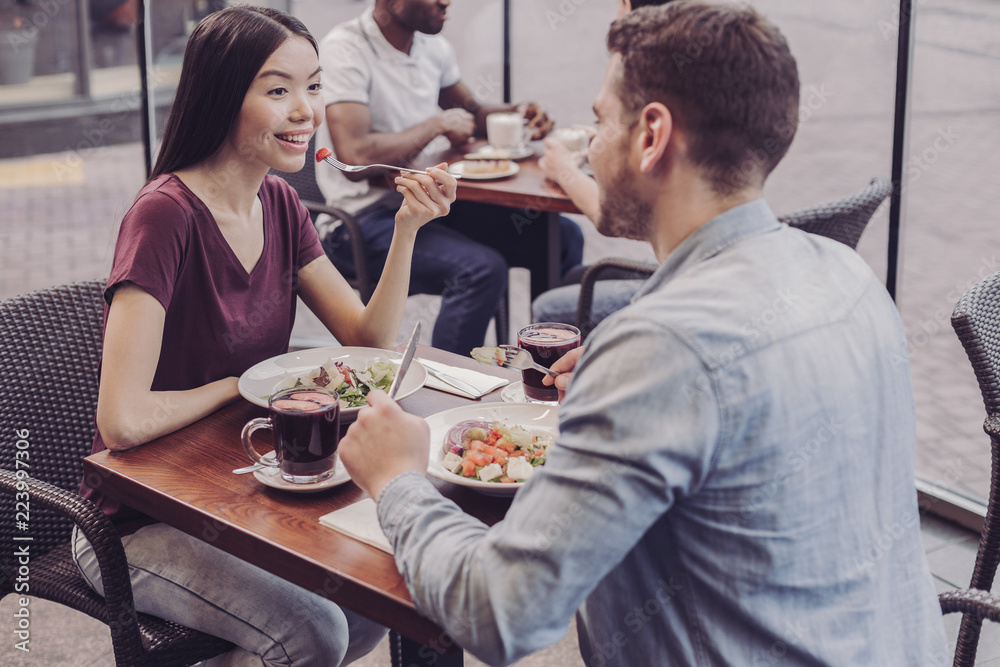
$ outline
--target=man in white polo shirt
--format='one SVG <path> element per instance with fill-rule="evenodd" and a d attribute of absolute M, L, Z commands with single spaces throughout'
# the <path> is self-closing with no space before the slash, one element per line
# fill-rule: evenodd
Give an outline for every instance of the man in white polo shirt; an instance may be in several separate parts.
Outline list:
<path fill-rule="evenodd" d="M 441 35 L 449 0 L 376 0 L 374 7 L 357 18 L 335 27 L 321 42 L 320 55 L 328 132 L 317 132 L 317 147 L 329 147 L 339 159 L 350 164 L 404 164 L 423 152 L 437 152 L 451 145 L 462 146 L 474 135 L 485 135 L 485 116 L 495 111 L 521 110 L 537 138 L 545 136 L 554 124 L 537 104 L 486 107 L 479 104 L 462 82 L 453 48 Z M 508 265 L 528 266 L 536 251 L 527 234 L 537 231 L 520 227 L 509 209 L 457 201 L 448 218 L 425 225 L 417 236 L 411 275 L 411 293 L 441 294 L 442 301 L 432 338 L 433 346 L 463 354 L 482 343 L 488 325 L 506 289 Z M 384 263 L 401 197 L 390 187 L 373 187 L 368 171 L 363 179 L 331 169 L 317 169 L 317 180 L 329 203 L 356 215 L 363 229 L 371 267 L 378 273 Z M 562 221 L 562 272 L 579 264 L 582 258 L 583 236 L 578 224 L 564 217 Z M 328 254 L 343 268 L 353 265 L 345 228 L 325 229 L 321 222 L 320 234 Z M 544 272 L 533 270 L 532 293 L 544 289 Z"/>

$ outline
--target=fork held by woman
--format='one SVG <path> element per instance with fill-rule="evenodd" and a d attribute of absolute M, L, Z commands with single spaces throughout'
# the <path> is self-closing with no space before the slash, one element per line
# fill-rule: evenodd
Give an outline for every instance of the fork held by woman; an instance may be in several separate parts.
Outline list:
<path fill-rule="evenodd" d="M 332 152 L 327 148 L 321 148 L 316 151 L 316 158 L 317 162 L 323 161 L 338 169 L 347 173 L 357 173 L 374 168 L 381 168 L 408 173 L 429 174 L 424 170 L 381 164 L 359 165 L 361 166 L 348 165 L 338 160 L 332 156 Z"/>

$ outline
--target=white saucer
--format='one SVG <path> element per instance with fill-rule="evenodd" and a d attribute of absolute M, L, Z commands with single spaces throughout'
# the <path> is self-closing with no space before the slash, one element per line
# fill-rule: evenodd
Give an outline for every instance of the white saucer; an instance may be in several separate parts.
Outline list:
<path fill-rule="evenodd" d="M 477 155 L 490 156 L 497 152 L 503 152 L 500 154 L 506 154 L 506 158 L 517 161 L 525 159 L 534 155 L 535 151 L 529 144 L 512 149 L 499 149 L 487 144 L 472 152 Z"/>
<path fill-rule="evenodd" d="M 253 474 L 256 479 L 267 486 L 274 488 L 293 492 L 306 493 L 316 492 L 341 485 L 351 480 L 350 476 L 343 465 L 338 461 L 333 476 L 319 482 L 302 484 L 289 482 L 283 479 L 278 468 L 267 468 L 254 471 Z"/>
<path fill-rule="evenodd" d="M 520 170 L 519 165 L 512 161 L 510 161 L 509 168 L 503 171 L 499 172 L 468 174 L 464 170 L 465 161 L 460 161 L 452 163 L 448 167 L 448 172 L 453 175 L 468 180 L 493 180 L 505 178 L 517 174 Z"/>
<path fill-rule="evenodd" d="M 557 401 L 550 402 L 544 401 L 538 401 L 528 398 L 524 392 L 524 386 L 522 381 L 515 381 L 504 387 L 501 392 L 501 400 L 505 402 L 514 403 L 529 403 L 539 405 L 558 405 Z"/>

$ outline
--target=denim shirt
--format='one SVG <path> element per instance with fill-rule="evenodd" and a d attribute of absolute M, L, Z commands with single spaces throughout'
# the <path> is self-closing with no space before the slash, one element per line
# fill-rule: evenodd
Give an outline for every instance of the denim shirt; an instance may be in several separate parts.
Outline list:
<path fill-rule="evenodd" d="M 729 210 L 700 227 L 673 251 L 627 307 L 607 319 L 591 334 L 559 413 L 561 431 L 545 465 L 518 492 L 505 519 L 490 529 L 464 513 L 415 472 L 396 477 L 378 498 L 379 517 L 417 608 L 443 626 L 461 646 L 488 664 L 506 664 L 560 639 L 575 612 L 582 656 L 589 666 L 734 665 L 943 665 L 949 663 L 942 619 L 921 542 L 914 478 L 915 419 L 904 331 L 892 301 L 864 261 L 845 245 L 781 225 L 762 199 Z"/>

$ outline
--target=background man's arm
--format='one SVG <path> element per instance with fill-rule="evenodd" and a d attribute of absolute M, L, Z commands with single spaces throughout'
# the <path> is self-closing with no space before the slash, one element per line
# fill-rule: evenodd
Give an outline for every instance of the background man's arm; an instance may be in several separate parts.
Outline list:
<path fill-rule="evenodd" d="M 354 102 L 339 102 L 326 107 L 326 120 L 334 150 L 338 159 L 349 164 L 359 165 L 376 163 L 393 164 L 404 166 L 435 138 L 443 134 L 448 136 L 453 126 L 462 124 L 463 114 L 469 116 L 467 125 L 471 126 L 471 116 L 461 111 L 439 113 L 401 132 L 373 132 L 369 107 L 365 104 Z M 364 172 L 363 175 L 347 174 L 352 180 L 363 180 L 371 177 L 374 172 Z"/>
<path fill-rule="evenodd" d="M 475 136 L 486 137 L 486 116 L 495 112 L 516 112 L 521 113 L 529 120 L 529 126 L 535 130 L 532 139 L 541 139 L 551 131 L 554 123 L 540 106 L 533 102 L 519 105 L 511 104 L 486 106 L 481 104 L 461 81 L 451 86 L 442 89 L 439 98 L 439 105 L 444 109 L 463 109 L 472 114 L 475 120 Z"/>

